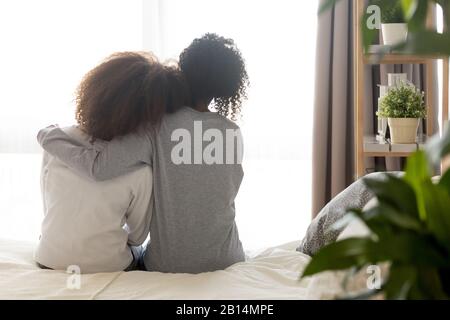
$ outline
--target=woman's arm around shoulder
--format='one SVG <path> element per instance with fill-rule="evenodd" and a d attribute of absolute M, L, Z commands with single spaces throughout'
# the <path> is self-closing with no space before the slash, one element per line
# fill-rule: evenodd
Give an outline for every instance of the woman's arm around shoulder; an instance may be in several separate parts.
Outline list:
<path fill-rule="evenodd" d="M 66 134 L 61 128 L 53 125 L 39 131 L 37 138 L 39 143 L 45 151 L 61 160 L 74 170 L 95 180 L 101 181 L 111 179 L 133 171 L 145 164 L 152 165 L 151 161 L 153 152 L 152 141 L 149 133 L 145 131 L 116 138 L 108 142 L 97 140 L 88 146 L 83 144 Z"/>

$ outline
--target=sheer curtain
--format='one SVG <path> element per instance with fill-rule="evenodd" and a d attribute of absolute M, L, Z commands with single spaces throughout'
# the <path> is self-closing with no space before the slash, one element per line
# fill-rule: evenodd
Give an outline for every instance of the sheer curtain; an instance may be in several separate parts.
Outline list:
<path fill-rule="evenodd" d="M 38 129 L 49 124 L 58 123 L 62 125 L 72 124 L 74 117 L 73 93 L 82 76 L 102 59 L 114 51 L 129 50 L 142 50 L 142 0 L 38 0 L 0 0 L 0 37 L 1 41 L 0 58 L 0 219 L 0 238 L 8 238 L 36 240 L 39 234 L 42 211 L 39 182 L 41 154 L 35 138 Z"/>
<path fill-rule="evenodd" d="M 36 239 L 42 214 L 39 190 L 40 151 L 35 142 L 35 135 L 38 128 L 51 123 L 72 123 L 74 107 L 72 93 L 83 74 L 109 53 L 121 50 L 152 50 L 162 59 L 176 59 L 181 51 L 195 38 L 207 32 L 214 32 L 235 39 L 246 60 L 251 83 L 248 100 L 243 109 L 243 116 L 240 122 L 245 140 L 244 181 L 237 199 L 237 221 L 243 243 L 248 250 L 300 239 L 309 224 L 311 205 L 311 162 L 312 120 L 317 1 L 280 0 L 247 1 L 229 0 L 119 0 L 13 1 L 0 1 L 0 26 L 3 48 L 0 52 L 0 85 L 8 90 L 0 90 L 0 216 L 3 222 L 0 226 L 0 237 Z"/>

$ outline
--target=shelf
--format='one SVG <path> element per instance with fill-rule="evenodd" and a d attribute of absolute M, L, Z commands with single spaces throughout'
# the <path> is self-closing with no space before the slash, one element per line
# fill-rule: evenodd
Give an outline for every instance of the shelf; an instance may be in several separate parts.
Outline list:
<path fill-rule="evenodd" d="M 431 56 L 419 56 L 410 54 L 403 52 L 398 52 L 392 51 L 390 46 L 384 45 L 373 45 L 369 47 L 368 52 L 364 54 L 363 61 L 366 64 L 425 64 L 431 60 L 442 59 L 447 57 L 437 55 Z M 384 54 L 380 53 L 384 51 Z"/>
<path fill-rule="evenodd" d="M 377 64 L 425 64 L 432 59 L 439 59 L 443 58 L 438 56 L 431 57 L 416 56 L 398 53 L 389 53 L 382 56 L 381 60 L 379 54 L 364 54 L 364 64 L 374 65 Z"/>
<path fill-rule="evenodd" d="M 431 63 L 437 60 L 443 60 L 442 85 L 442 122 L 448 121 L 449 82 L 450 81 L 449 68 L 449 57 L 440 55 L 419 56 L 392 50 L 392 47 L 383 45 L 371 45 L 365 53 L 363 47 L 363 39 L 361 31 L 362 19 L 365 15 L 366 11 L 365 1 L 359 0 L 353 0 L 353 55 L 355 59 L 353 71 L 354 114 L 355 160 L 356 177 L 363 177 L 367 172 L 365 164 L 368 157 L 407 157 L 418 148 L 422 148 L 424 143 L 407 145 L 387 144 L 374 143 L 375 137 L 365 137 L 365 128 L 366 119 L 365 115 L 368 110 L 365 110 L 366 92 L 366 77 L 367 65 L 393 64 L 410 64 L 430 66 Z M 435 131 L 434 125 L 437 121 L 434 108 L 439 105 L 435 99 L 436 92 L 437 88 L 433 85 L 434 77 L 433 68 L 428 67 L 424 69 L 424 76 L 425 102 L 427 106 L 426 133 L 430 135 Z M 433 22 L 434 18 L 430 9 L 427 19 L 427 24 Z M 380 51 L 386 53 L 381 56 Z M 374 110 L 369 110 L 370 114 Z"/>
<path fill-rule="evenodd" d="M 425 144 L 426 137 L 421 137 L 419 142 L 415 144 L 391 144 L 389 141 L 381 142 L 376 139 L 375 136 L 364 136 L 364 156 L 369 157 L 407 157 L 412 153 L 423 148 Z"/>

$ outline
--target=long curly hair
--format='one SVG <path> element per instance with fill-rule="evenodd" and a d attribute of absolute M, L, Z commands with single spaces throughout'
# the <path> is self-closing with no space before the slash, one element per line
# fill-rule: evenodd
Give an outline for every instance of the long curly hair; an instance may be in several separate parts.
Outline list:
<path fill-rule="evenodd" d="M 165 114 L 175 112 L 189 102 L 189 91 L 184 76 L 177 66 L 170 66 L 161 64 L 156 57 L 149 53 L 139 52 L 119 52 L 111 55 L 99 65 L 87 73 L 77 89 L 76 94 L 76 119 L 81 129 L 94 139 L 108 140 L 134 132 L 144 127 L 156 128 Z"/>
<path fill-rule="evenodd" d="M 249 80 L 244 60 L 239 50 L 232 39 L 225 38 L 212 33 L 208 33 L 203 36 L 194 40 L 180 55 L 179 60 L 179 65 L 186 78 L 190 90 L 191 100 L 191 104 L 195 105 L 198 102 L 213 99 L 213 103 L 214 107 L 218 113 L 233 120 L 237 120 L 241 110 L 243 100 L 247 98 L 246 90 L 249 85 Z"/>

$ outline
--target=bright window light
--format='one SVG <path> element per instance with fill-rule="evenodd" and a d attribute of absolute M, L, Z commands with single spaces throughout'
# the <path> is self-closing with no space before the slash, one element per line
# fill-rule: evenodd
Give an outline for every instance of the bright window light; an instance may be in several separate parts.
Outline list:
<path fill-rule="evenodd" d="M 43 215 L 40 190 L 40 169 L 41 159 L 40 148 L 36 141 L 36 135 L 39 128 L 56 123 L 63 125 L 74 124 L 74 106 L 73 100 L 75 89 L 84 74 L 101 60 L 113 52 L 127 50 L 142 50 L 142 0 L 38 0 L 6 0 L 0 2 L 0 102 L 0 217 L 2 221 L 0 225 L 0 238 L 37 240 Z"/>
<path fill-rule="evenodd" d="M 39 128 L 53 123 L 72 124 L 74 111 L 73 92 L 83 74 L 112 52 L 127 50 L 152 50 L 163 60 L 177 58 L 180 52 L 195 38 L 207 32 L 214 32 L 234 39 L 246 60 L 251 84 L 249 99 L 243 107 L 243 117 L 240 123 L 245 138 L 244 180 L 239 193 L 236 206 L 238 228 L 245 248 L 250 250 L 301 239 L 310 221 L 311 201 L 311 154 L 317 1 L 282 0 L 278 1 L 206 0 L 75 0 L 55 1 L 9 0 L 0 2 L 0 29 L 2 41 L 0 55 L 0 85 L 8 90 L 0 90 L 0 214 L 3 222 L 0 226 L 0 237 L 37 240 L 42 213 L 39 187 L 40 151 L 35 141 L 35 136 Z"/>

